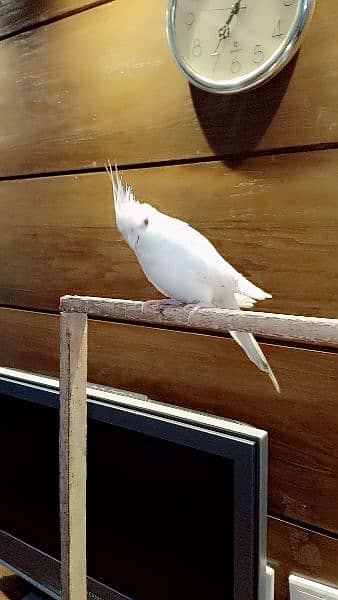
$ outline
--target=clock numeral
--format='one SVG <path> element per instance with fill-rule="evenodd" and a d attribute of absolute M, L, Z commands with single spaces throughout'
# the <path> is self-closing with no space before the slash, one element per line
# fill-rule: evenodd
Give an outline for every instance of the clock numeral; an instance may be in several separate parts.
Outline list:
<path fill-rule="evenodd" d="M 238 42 L 234 40 L 233 47 L 230 52 L 233 53 L 241 52 L 243 50 L 240 47 Z"/>
<path fill-rule="evenodd" d="M 185 21 L 186 26 L 187 26 L 189 30 L 190 28 L 194 22 L 195 21 L 195 17 L 193 13 L 191 12 L 190 12 L 186 14 Z"/>
<path fill-rule="evenodd" d="M 201 45 L 200 44 L 200 40 L 199 38 L 195 38 L 193 41 L 192 48 L 192 52 L 195 57 L 199 57 L 201 55 L 202 51 Z"/>
<path fill-rule="evenodd" d="M 241 65 L 240 61 L 236 58 L 232 61 L 231 67 L 231 71 L 233 74 L 237 74 L 239 73 L 241 69 Z"/>
<path fill-rule="evenodd" d="M 295 4 L 295 0 L 283 0 L 283 5 L 287 7 L 292 6 Z"/>
<path fill-rule="evenodd" d="M 259 64 L 263 62 L 264 60 L 264 55 L 263 48 L 262 44 L 257 44 L 254 48 L 254 60 L 253 58 L 254 63 Z"/>
<path fill-rule="evenodd" d="M 279 20 L 272 34 L 272 37 L 281 37 L 285 34 L 282 32 L 281 25 L 281 20 Z"/>

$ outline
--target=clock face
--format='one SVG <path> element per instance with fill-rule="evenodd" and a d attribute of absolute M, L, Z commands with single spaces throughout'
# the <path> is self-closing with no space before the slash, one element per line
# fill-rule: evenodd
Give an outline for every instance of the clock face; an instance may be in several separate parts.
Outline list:
<path fill-rule="evenodd" d="M 301 36 L 312 13 L 314 0 L 176 0 L 171 2 L 168 14 L 168 30 L 169 40 L 176 60 L 190 80 L 209 91 L 230 92 L 245 90 L 258 85 L 278 72 L 290 59 L 298 48 Z"/>

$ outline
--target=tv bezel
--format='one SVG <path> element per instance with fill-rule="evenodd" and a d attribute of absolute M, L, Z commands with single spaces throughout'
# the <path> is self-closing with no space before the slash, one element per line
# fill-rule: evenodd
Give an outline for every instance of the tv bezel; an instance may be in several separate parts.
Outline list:
<path fill-rule="evenodd" d="M 234 600 L 265 600 L 266 568 L 267 490 L 267 462 L 268 448 L 266 432 L 238 422 L 188 409 L 153 401 L 144 396 L 89 383 L 87 387 L 88 419 L 94 419 L 225 457 L 234 462 L 234 496 L 235 500 L 234 529 Z M 59 585 L 60 564 L 58 560 L 4 531 L 0 530 L 0 562 L 54 598 L 60 598 Z M 58 379 L 0 367 L 0 393 L 9 396 L 58 409 L 59 384 Z M 95 600 L 136 600 L 106 586 L 103 582 L 88 577 L 88 598 Z"/>

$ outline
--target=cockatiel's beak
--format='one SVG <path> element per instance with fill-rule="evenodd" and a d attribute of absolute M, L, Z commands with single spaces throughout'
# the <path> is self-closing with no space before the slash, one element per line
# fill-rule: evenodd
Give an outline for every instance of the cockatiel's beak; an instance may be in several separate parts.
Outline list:
<path fill-rule="evenodd" d="M 139 237 L 138 233 L 134 232 L 130 232 L 123 236 L 127 243 L 131 248 L 133 250 L 135 250 L 135 248 L 138 242 Z"/>

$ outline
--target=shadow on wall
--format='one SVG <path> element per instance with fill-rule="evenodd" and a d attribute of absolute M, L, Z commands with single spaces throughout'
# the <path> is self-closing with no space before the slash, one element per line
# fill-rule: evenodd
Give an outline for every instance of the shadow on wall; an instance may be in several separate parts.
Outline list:
<path fill-rule="evenodd" d="M 234 153 L 239 155 L 249 153 L 256 149 L 278 110 L 290 82 L 299 54 L 273 79 L 255 90 L 236 95 L 226 96 L 208 93 L 190 84 L 190 91 L 197 117 L 210 146 L 215 154 L 229 155 Z M 230 162 L 224 159 L 225 164 Z M 231 166 L 235 164 L 232 159 Z"/>

